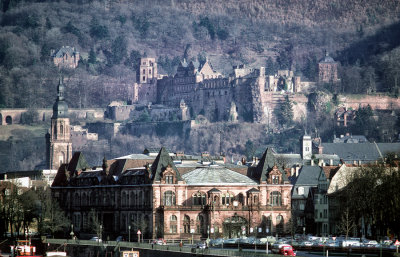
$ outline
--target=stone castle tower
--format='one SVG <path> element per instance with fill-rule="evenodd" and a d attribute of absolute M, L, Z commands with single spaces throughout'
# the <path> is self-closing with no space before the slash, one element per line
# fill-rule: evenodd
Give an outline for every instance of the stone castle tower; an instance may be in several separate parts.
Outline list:
<path fill-rule="evenodd" d="M 141 58 L 140 63 L 139 70 L 135 73 L 137 73 L 136 83 L 134 84 L 133 91 L 133 103 L 142 103 L 147 104 L 150 102 L 154 103 L 157 99 L 157 76 L 158 78 L 157 64 L 155 58 Z"/>
<path fill-rule="evenodd" d="M 56 101 L 53 106 L 53 114 L 51 120 L 51 124 L 50 133 L 46 134 L 47 140 L 47 160 L 48 168 L 52 170 L 57 170 L 64 163 L 68 163 L 72 156 L 72 144 L 70 132 L 70 123 L 68 115 L 68 106 L 64 99 L 65 86 L 64 86 L 60 77 L 59 83 L 57 89 L 58 96 Z"/>

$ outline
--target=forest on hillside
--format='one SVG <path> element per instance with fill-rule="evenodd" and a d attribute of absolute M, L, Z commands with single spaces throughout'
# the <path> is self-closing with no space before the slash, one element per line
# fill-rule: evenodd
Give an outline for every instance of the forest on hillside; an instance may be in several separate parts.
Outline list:
<path fill-rule="evenodd" d="M 17 108 L 35 108 L 51 106 L 55 98 L 57 81 L 60 74 L 66 79 L 67 101 L 71 107 L 104 107 L 112 100 L 128 100 L 112 94 L 105 98 L 98 95 L 106 83 L 134 83 L 139 58 L 143 56 L 157 57 L 161 73 L 173 75 L 178 63 L 184 58 L 188 60 L 209 58 L 214 68 L 228 75 L 233 65 L 244 64 L 254 67 L 267 66 L 266 72 L 272 74 L 278 69 L 292 69 L 305 80 L 315 81 L 317 74 L 317 63 L 327 49 L 341 63 L 340 72 L 341 83 L 337 86 L 323 85 L 322 89 L 335 93 L 372 93 L 379 91 L 399 95 L 400 55 L 400 29 L 399 16 L 400 4 L 397 0 L 379 1 L 346 0 L 322 1 L 253 0 L 233 1 L 214 1 L 160 0 L 138 1 L 86 0 L 54 1 L 2 0 L 0 19 L 0 107 Z M 66 45 L 74 47 L 80 52 L 81 60 L 76 70 L 59 70 L 51 63 L 50 52 Z"/>
<path fill-rule="evenodd" d="M 192 130 L 187 135 L 141 135 L 121 134 L 110 139 L 91 142 L 81 148 L 94 165 L 100 163 L 104 155 L 111 158 L 141 151 L 146 147 L 165 146 L 190 153 L 209 151 L 214 154 L 223 153 L 238 160 L 244 155 L 251 158 L 269 145 L 279 146 L 278 152 L 298 152 L 298 140 L 305 130 L 318 134 L 326 141 L 331 140 L 334 133 L 354 133 L 363 134 L 379 142 L 384 139 L 382 123 L 390 121 L 391 134 L 398 133 L 400 118 L 385 114 L 376 115 L 367 109 L 358 110 L 358 120 L 347 129 L 336 129 L 332 117 L 333 108 L 338 106 L 337 94 L 386 94 L 399 97 L 400 65 L 400 2 L 396 0 L 330 0 L 240 0 L 148 0 L 144 1 L 124 0 L 0 0 L 0 108 L 30 108 L 29 114 L 36 114 L 33 109 L 52 106 L 56 97 L 56 88 L 60 75 L 65 79 L 67 104 L 72 108 L 105 107 L 113 100 L 127 101 L 126 95 L 116 90 L 105 90 L 109 85 L 120 86 L 132 85 L 135 81 L 139 57 L 156 57 L 160 74 L 173 75 L 179 62 L 184 59 L 204 61 L 207 57 L 215 69 L 227 76 L 232 70 L 233 65 L 243 64 L 255 68 L 265 66 L 267 74 L 273 74 L 279 69 L 291 69 L 305 81 L 316 81 L 318 74 L 317 64 L 327 50 L 333 58 L 339 62 L 339 73 L 340 83 L 318 85 L 319 92 L 308 94 L 309 100 L 329 99 L 310 111 L 309 119 L 300 123 L 292 123 L 287 111 L 277 115 L 279 123 L 287 123 L 279 134 L 270 134 L 269 128 L 259 124 L 212 124 Z M 42 133 L 32 135 L 19 130 L 7 140 L 0 141 L 2 147 L 0 162 L 11 170 L 30 169 L 44 165 L 45 142 Z M 63 46 L 75 47 L 81 56 L 78 67 L 72 70 L 58 69 L 52 62 L 50 56 L 51 50 L 58 50 Z M 46 129 L 50 126 L 28 115 L 22 122 Z"/>

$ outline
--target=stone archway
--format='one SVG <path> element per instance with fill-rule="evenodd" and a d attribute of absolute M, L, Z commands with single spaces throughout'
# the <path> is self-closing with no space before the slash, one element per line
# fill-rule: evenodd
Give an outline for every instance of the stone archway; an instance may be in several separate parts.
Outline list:
<path fill-rule="evenodd" d="M 9 114 L 7 117 L 6 115 L 5 122 L 7 125 L 11 125 L 12 123 L 12 118 Z"/>
<path fill-rule="evenodd" d="M 223 231 L 224 237 L 233 238 L 238 238 L 242 236 L 242 231 L 246 231 L 248 225 L 248 221 L 244 218 L 240 216 L 238 216 L 235 212 L 234 216 L 225 219 L 223 223 Z"/>

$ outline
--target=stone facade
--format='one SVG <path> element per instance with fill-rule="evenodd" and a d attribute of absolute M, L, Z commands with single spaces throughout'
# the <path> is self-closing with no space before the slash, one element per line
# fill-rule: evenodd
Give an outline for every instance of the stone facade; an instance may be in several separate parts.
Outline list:
<path fill-rule="evenodd" d="M 175 162 L 166 149 L 162 148 L 156 157 L 143 154 L 135 154 L 106 162 L 101 169 L 90 169 L 84 165 L 85 161 L 76 153 L 68 166 L 68 170 L 60 168 L 52 186 L 53 195 L 60 201 L 61 206 L 72 219 L 75 233 L 91 233 L 91 214 L 99 218 L 99 223 L 102 224 L 104 235 L 130 234 L 134 238 L 138 229 L 142 231 L 145 239 L 162 237 L 166 239 L 186 239 L 192 236 L 196 239 L 211 237 L 238 237 L 242 235 L 259 235 L 276 234 L 283 235 L 288 233 L 288 222 L 291 217 L 291 185 L 285 173 L 272 163 L 272 159 L 266 152 L 258 165 L 248 168 L 227 167 L 223 164 L 209 164 L 193 161 L 191 157 L 184 158 L 178 153 Z M 187 158 L 191 164 L 183 163 Z"/>
<path fill-rule="evenodd" d="M 318 63 L 319 77 L 319 82 L 324 83 L 335 83 L 339 81 L 337 71 L 337 66 L 338 66 L 337 62 L 335 62 L 333 58 L 329 56 L 328 52 L 326 52 L 326 56 L 320 60 L 319 65 Z"/>
<path fill-rule="evenodd" d="M 133 93 L 133 99 L 132 99 L 134 103 L 141 103 L 145 104 L 149 103 L 155 103 L 157 99 L 157 80 L 158 76 L 157 65 L 155 58 L 141 58 L 140 63 L 139 70 L 137 73 L 137 83 L 134 84 Z"/>
<path fill-rule="evenodd" d="M 68 106 L 64 99 L 64 92 L 65 88 L 60 78 L 58 88 L 57 86 L 58 95 L 57 99 L 53 106 L 53 115 L 51 119 L 51 124 L 50 133 L 46 134 L 47 142 L 47 158 L 48 168 L 51 170 L 57 170 L 63 163 L 68 163 L 72 156 L 72 145 L 70 125 L 68 114 Z"/>

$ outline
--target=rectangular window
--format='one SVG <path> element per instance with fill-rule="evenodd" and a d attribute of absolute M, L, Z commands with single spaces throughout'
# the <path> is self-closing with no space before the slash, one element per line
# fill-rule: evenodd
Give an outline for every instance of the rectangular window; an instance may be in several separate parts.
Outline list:
<path fill-rule="evenodd" d="M 170 225 L 170 233 L 176 234 L 177 232 L 177 225 Z"/>

